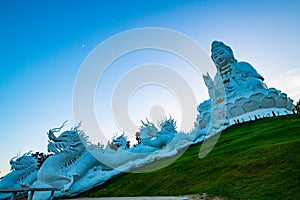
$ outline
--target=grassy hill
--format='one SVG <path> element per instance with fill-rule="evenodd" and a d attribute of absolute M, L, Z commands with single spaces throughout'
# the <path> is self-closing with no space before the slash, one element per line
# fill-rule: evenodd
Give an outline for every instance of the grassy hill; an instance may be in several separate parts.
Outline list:
<path fill-rule="evenodd" d="M 177 195 L 199 194 L 206 193 L 212 195 L 221 196 L 230 199 L 300 199 L 300 115 L 291 115 L 282 117 L 269 118 L 230 127 L 222 132 L 218 142 L 210 153 L 205 158 L 199 159 L 199 152 L 201 144 L 193 145 L 180 157 L 170 165 L 159 170 L 147 173 L 128 173 L 112 179 L 106 183 L 90 190 L 79 196 L 92 197 L 114 196 Z"/>

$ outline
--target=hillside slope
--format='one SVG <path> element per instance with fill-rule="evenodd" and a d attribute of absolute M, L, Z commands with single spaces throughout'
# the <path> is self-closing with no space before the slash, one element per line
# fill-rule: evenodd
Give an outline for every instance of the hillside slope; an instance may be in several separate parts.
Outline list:
<path fill-rule="evenodd" d="M 201 144 L 193 145 L 178 159 L 168 166 L 159 170 L 147 173 L 128 173 L 110 180 L 106 183 L 90 190 L 80 195 L 85 197 L 120 196 L 129 196 L 182 195 L 207 193 L 232 199 L 300 199 L 300 115 L 292 115 L 281 117 L 269 118 L 234 126 L 223 131 L 217 143 L 212 151 L 203 159 L 199 159 L 199 152 Z"/>

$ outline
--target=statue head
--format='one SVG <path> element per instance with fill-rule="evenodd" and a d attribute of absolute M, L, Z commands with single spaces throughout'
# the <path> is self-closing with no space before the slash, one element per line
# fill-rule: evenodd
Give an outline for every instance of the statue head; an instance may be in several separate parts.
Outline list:
<path fill-rule="evenodd" d="M 228 46 L 223 43 L 224 42 L 218 41 L 213 41 L 212 45 L 211 46 L 211 53 L 212 53 L 211 57 L 213 61 L 217 67 L 223 67 L 233 63 L 237 61 L 236 60 L 234 57 L 232 49 Z"/>

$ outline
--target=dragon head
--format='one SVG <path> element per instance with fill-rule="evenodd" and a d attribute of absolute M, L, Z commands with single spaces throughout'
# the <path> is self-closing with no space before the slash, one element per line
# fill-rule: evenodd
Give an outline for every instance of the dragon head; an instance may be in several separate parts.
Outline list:
<path fill-rule="evenodd" d="M 169 133 L 173 134 L 177 132 L 176 129 L 176 121 L 170 117 L 171 118 L 167 119 L 160 123 L 161 131 L 162 134 L 171 134 Z"/>
<path fill-rule="evenodd" d="M 22 155 L 23 156 L 18 156 L 14 157 L 10 160 L 11 170 L 25 170 L 38 169 L 38 161 L 36 157 L 31 156 L 31 152 L 29 152 Z"/>
<path fill-rule="evenodd" d="M 48 151 L 56 154 L 64 152 L 68 153 L 80 151 L 85 148 L 88 142 L 88 138 L 84 133 L 84 131 L 78 129 L 82 125 L 80 124 L 70 129 L 72 130 L 65 131 L 62 133 L 57 137 L 53 134 L 56 132 L 59 132 L 65 124 L 67 122 L 64 122 L 64 123 L 61 127 L 52 129 L 49 130 L 48 135 L 49 140 L 48 147 Z"/>
<path fill-rule="evenodd" d="M 148 123 L 146 123 L 142 121 L 141 121 L 143 125 L 141 126 L 140 127 L 140 137 L 143 138 L 153 138 L 157 136 L 158 132 L 157 128 L 155 126 L 152 122 L 151 124 L 146 118 L 147 122 Z"/>
<path fill-rule="evenodd" d="M 124 136 L 124 132 L 121 136 L 115 137 L 112 138 L 112 141 L 110 145 L 112 149 L 126 149 L 127 147 L 127 138 L 128 137 Z"/>

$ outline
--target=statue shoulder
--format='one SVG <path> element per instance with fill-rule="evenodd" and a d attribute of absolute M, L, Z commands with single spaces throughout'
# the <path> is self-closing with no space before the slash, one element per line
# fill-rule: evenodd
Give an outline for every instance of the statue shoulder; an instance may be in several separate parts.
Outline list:
<path fill-rule="evenodd" d="M 243 61 L 239 61 L 241 62 L 237 62 L 237 69 L 242 72 L 247 76 L 258 78 L 262 80 L 264 80 L 264 79 L 256 70 L 250 63 Z"/>
<path fill-rule="evenodd" d="M 237 62 L 237 66 L 240 70 L 244 71 L 248 70 L 246 71 L 251 70 L 255 70 L 256 71 L 253 66 L 249 63 L 244 61 L 239 61 L 241 62 Z"/>

